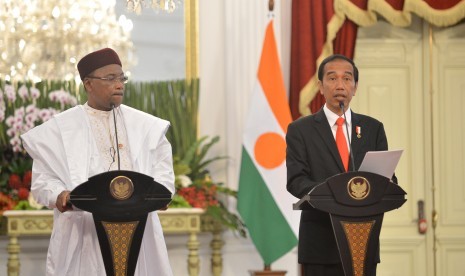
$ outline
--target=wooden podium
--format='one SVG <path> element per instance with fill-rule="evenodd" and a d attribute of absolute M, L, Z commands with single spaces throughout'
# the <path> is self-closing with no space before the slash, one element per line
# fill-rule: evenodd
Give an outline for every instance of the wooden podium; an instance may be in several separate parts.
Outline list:
<path fill-rule="evenodd" d="M 96 229 L 107 276 L 116 276 L 134 275 L 146 222 L 149 212 L 158 210 L 167 206 L 171 200 L 171 192 L 164 186 L 154 181 L 152 177 L 137 172 L 117 170 L 96 175 L 77 187 L 71 192 L 70 201 L 75 207 L 92 213 Z"/>
<path fill-rule="evenodd" d="M 293 206 L 295 210 L 304 210 L 312 207 L 330 214 L 332 225 L 345 275 L 369 276 L 368 271 L 372 271 L 378 253 L 379 245 L 378 244 L 384 213 L 400 207 L 405 203 L 405 191 L 385 177 L 377 174 L 366 172 L 348 172 L 331 177 L 313 189 Z"/>

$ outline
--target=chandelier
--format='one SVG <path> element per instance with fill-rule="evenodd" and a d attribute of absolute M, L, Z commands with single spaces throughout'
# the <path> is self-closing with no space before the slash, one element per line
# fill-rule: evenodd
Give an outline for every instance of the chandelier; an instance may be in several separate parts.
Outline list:
<path fill-rule="evenodd" d="M 150 6 L 153 10 L 158 11 L 164 11 L 169 13 L 173 12 L 180 3 L 180 0 L 126 0 L 127 2 L 127 9 L 130 11 L 140 14 L 143 8 L 147 8 Z"/>
<path fill-rule="evenodd" d="M 110 47 L 116 50 L 125 66 L 130 67 L 133 56 L 133 45 L 130 39 L 130 33 L 133 27 L 132 21 L 121 15 L 117 20 L 115 12 L 115 0 L 0 0 L 0 79 L 13 82 L 29 80 L 36 82 L 43 80 L 79 80 L 76 66 L 79 59 L 88 53 L 106 47 Z"/>

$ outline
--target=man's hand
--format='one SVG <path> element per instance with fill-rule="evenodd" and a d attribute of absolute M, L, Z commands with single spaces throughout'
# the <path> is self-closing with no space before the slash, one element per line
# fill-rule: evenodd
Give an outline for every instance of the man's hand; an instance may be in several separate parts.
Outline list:
<path fill-rule="evenodd" d="M 65 190 L 59 194 L 57 198 L 56 205 L 57 209 L 62 213 L 73 209 L 70 203 L 69 204 L 70 195 L 70 191 Z"/>

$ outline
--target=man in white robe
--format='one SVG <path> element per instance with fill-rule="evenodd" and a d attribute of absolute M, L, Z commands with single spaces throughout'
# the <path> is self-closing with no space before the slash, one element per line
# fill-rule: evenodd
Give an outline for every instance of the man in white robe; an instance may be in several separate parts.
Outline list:
<path fill-rule="evenodd" d="M 110 170 L 120 169 L 136 171 L 151 176 L 174 194 L 174 177 L 171 146 L 165 136 L 169 122 L 121 104 L 126 80 L 118 55 L 112 49 L 106 48 L 86 55 L 78 64 L 78 69 L 88 96 L 88 102 L 60 113 L 50 120 L 22 135 L 24 146 L 34 161 L 33 165 L 31 190 L 36 200 L 40 203 L 54 209 L 54 225 L 47 256 L 46 275 L 106 275 L 92 214 L 79 210 L 74 210 L 69 204 L 69 193 L 77 186 L 87 181 L 89 177 Z M 161 225 L 156 212 L 151 212 L 148 217 L 136 268 L 135 275 L 172 275 Z M 113 107 L 116 115 L 116 131 L 113 117 Z M 115 151 L 117 146 L 120 152 L 120 161 Z M 115 142 L 118 135 L 118 146 Z"/>

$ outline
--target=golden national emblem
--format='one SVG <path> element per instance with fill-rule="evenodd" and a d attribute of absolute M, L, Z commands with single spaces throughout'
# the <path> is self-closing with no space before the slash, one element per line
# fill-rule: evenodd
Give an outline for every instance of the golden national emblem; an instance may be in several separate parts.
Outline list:
<path fill-rule="evenodd" d="M 369 194 L 370 190 L 370 186 L 369 182 L 366 178 L 357 176 L 357 177 L 352 178 L 348 183 L 348 192 L 351 197 L 356 200 L 362 200 L 366 198 Z"/>
<path fill-rule="evenodd" d="M 113 197 L 118 200 L 125 200 L 129 198 L 133 194 L 134 190 L 134 186 L 132 182 L 128 177 L 124 176 L 116 176 L 110 183 L 110 192 Z"/>

